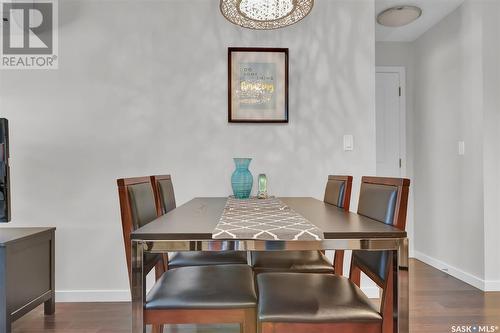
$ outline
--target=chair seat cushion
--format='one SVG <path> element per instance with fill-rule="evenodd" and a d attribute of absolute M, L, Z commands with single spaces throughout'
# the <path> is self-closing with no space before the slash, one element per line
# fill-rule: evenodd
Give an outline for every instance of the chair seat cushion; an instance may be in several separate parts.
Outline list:
<path fill-rule="evenodd" d="M 215 265 L 211 266 L 195 266 L 170 269 L 161 276 L 147 296 L 145 308 L 149 310 L 164 309 L 218 309 L 251 308 L 256 306 L 256 294 L 252 269 L 247 265 Z"/>
<path fill-rule="evenodd" d="M 318 251 L 269 251 L 263 252 L 252 252 L 251 257 L 252 266 L 257 273 L 264 272 L 287 272 L 285 271 L 298 272 L 325 273 L 333 273 L 333 266 L 322 252 Z"/>
<path fill-rule="evenodd" d="M 259 306 L 258 310 L 259 320 L 265 322 L 321 323 L 359 322 L 368 323 L 381 321 L 382 317 L 372 303 L 355 284 L 346 278 L 341 276 L 326 274 L 294 273 L 264 273 L 257 276 L 259 296 Z"/>
<path fill-rule="evenodd" d="M 169 258 L 168 268 L 175 268 L 189 266 L 221 265 L 234 264 L 248 264 L 247 256 L 247 252 L 241 251 L 223 251 L 219 252 L 215 251 L 203 251 L 199 252 L 177 252 Z"/>

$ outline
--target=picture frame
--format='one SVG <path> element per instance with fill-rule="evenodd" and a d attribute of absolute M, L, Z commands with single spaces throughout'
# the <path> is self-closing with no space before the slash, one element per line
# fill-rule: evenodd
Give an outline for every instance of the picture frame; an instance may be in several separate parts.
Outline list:
<path fill-rule="evenodd" d="M 228 123 L 288 123 L 289 118 L 288 101 L 288 79 L 289 71 L 288 48 L 237 47 L 228 47 Z"/>

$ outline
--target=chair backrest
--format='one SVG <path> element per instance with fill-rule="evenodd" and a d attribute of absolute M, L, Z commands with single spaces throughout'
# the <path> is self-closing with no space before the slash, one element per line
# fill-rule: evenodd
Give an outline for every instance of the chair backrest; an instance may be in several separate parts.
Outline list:
<path fill-rule="evenodd" d="M 330 204 L 334 205 L 347 211 L 349 211 L 351 194 L 352 183 L 353 177 L 351 176 L 329 175 L 325 191 L 324 202 Z"/>
<path fill-rule="evenodd" d="M 358 274 L 355 283 L 359 285 L 360 272 L 364 273 L 382 289 L 382 295 L 380 305 L 380 310 L 383 320 L 383 327 L 389 326 L 389 329 L 384 329 L 383 332 L 392 332 L 393 316 L 393 309 L 394 295 L 393 291 L 394 283 L 393 267 L 397 264 L 395 260 L 396 257 L 393 251 L 353 251 L 351 262 L 351 273 L 350 278 L 353 279 L 353 274 Z M 352 273 L 357 270 L 359 273 Z"/>
<path fill-rule="evenodd" d="M 363 177 L 362 180 L 358 205 L 358 214 L 363 215 L 383 223 L 395 226 L 399 229 L 405 230 L 406 224 L 406 217 L 410 180 L 405 178 L 369 177 Z"/>
<path fill-rule="evenodd" d="M 366 216 L 383 223 L 392 225 L 402 230 L 405 230 L 406 224 L 406 217 L 410 180 L 403 178 L 363 177 L 362 181 L 358 206 L 358 214 Z M 381 304 L 381 312 L 384 319 L 384 325 L 392 325 L 393 287 L 393 267 L 397 265 L 396 258 L 393 251 L 353 251 L 351 262 L 351 279 L 356 280 L 359 284 L 359 272 L 363 272 L 383 289 Z"/>
<path fill-rule="evenodd" d="M 155 200 L 152 185 L 151 187 L 150 177 L 137 177 L 135 178 L 126 178 L 117 180 L 120 204 L 122 226 L 129 277 L 131 272 L 131 233 L 135 230 L 147 224 L 157 218 L 157 212 L 155 204 Z"/>
<path fill-rule="evenodd" d="M 151 176 L 151 183 L 153 186 L 157 211 L 157 215 L 160 216 L 167 213 L 176 208 L 176 204 L 173 186 L 172 180 L 170 175 L 158 175 L 156 176 Z"/>

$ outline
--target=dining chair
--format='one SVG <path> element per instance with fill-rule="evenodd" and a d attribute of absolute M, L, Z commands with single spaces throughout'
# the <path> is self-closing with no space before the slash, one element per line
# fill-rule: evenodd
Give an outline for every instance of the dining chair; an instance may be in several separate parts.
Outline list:
<path fill-rule="evenodd" d="M 135 230 L 151 222 L 157 217 L 153 191 L 149 177 L 137 177 L 133 178 L 117 179 L 121 215 L 122 227 L 129 281 L 131 276 L 131 233 Z M 146 254 L 144 258 L 144 274 L 146 275 L 155 267 L 155 278 L 157 282 L 165 271 L 165 264 L 161 255 L 156 255 Z M 163 327 L 156 325 L 153 328 L 153 332 L 161 332 Z"/>
<path fill-rule="evenodd" d="M 325 191 L 324 202 L 344 209 L 347 212 L 349 212 L 350 206 L 350 202 L 352 185 L 353 177 L 351 176 L 329 175 L 327 185 Z M 335 274 L 341 275 L 343 274 L 344 258 L 344 250 L 335 250 L 334 257 L 334 270 Z"/>
<path fill-rule="evenodd" d="M 332 265 L 325 255 L 323 251 L 253 251 L 251 255 L 252 266 L 256 274 L 264 272 L 285 272 L 333 273 L 341 275 L 343 272 L 343 251 L 335 251 L 334 264 Z M 336 206 L 347 211 L 349 210 L 352 184 L 352 176 L 344 176 L 330 175 L 326 184 L 324 199 L 325 204 Z"/>
<path fill-rule="evenodd" d="M 189 266 L 218 265 L 239 264 L 248 264 L 248 256 L 246 251 L 203 251 L 199 252 L 177 252 L 169 257 L 165 257 L 166 270 L 167 269 Z M 157 175 L 150 177 L 154 191 L 157 213 L 158 217 L 166 214 L 176 208 L 176 204 L 172 179 L 170 175 Z M 169 223 L 168 220 L 164 223 Z"/>
<path fill-rule="evenodd" d="M 259 294 L 258 318 L 260 333 L 294 333 L 298 332 L 319 333 L 331 332 L 336 333 L 356 332 L 377 333 L 392 333 L 394 328 L 393 306 L 395 301 L 393 267 L 397 262 L 394 251 L 353 251 L 349 279 L 339 275 L 292 273 L 265 273 L 257 275 L 257 283 Z M 370 177 L 363 177 L 358 208 L 358 214 L 366 216 L 380 222 L 393 225 L 401 229 L 405 229 L 408 194 L 410 179 Z M 360 272 L 364 273 L 382 289 L 380 306 L 378 310 L 359 287 Z M 301 292 L 289 292 L 293 290 L 301 290 Z"/>
<path fill-rule="evenodd" d="M 407 207 L 409 192 L 410 180 L 406 178 L 372 177 L 362 177 L 357 213 L 382 223 L 391 225 L 401 230 L 405 230 L 406 224 Z M 376 266 L 384 262 L 386 257 L 388 256 L 387 251 L 358 251 L 353 251 L 353 257 L 370 266 L 370 270 L 381 272 L 384 267 Z M 360 270 L 355 267 L 350 270 L 351 279 L 359 286 L 361 277 Z"/>
<path fill-rule="evenodd" d="M 153 191 L 149 177 L 137 177 L 133 178 L 117 179 L 120 206 L 123 237 L 124 241 L 126 258 L 129 275 L 131 271 L 131 233 L 135 230 L 151 222 L 157 217 Z M 165 266 L 163 262 L 163 258 L 159 255 L 146 255 L 145 260 L 145 271 L 147 275 L 154 267 L 156 280 L 163 274 Z"/>
<path fill-rule="evenodd" d="M 351 267 L 358 268 L 374 280 L 382 290 L 382 296 L 379 308 L 367 297 L 355 283 L 348 278 L 335 274 L 301 273 L 286 272 L 276 273 L 264 273 L 257 275 L 257 280 L 259 297 L 258 314 L 258 332 L 263 333 L 296 333 L 300 332 L 315 333 L 348 333 L 352 332 L 375 333 L 393 333 L 393 276 L 392 272 L 393 262 L 393 252 L 389 251 L 386 260 L 377 263 L 384 267 L 382 275 L 371 271 L 362 258 L 352 257 Z"/>
<path fill-rule="evenodd" d="M 154 254 L 154 263 L 161 274 L 156 274 L 156 281 L 151 291 L 147 294 L 143 310 L 144 325 L 152 325 L 154 333 L 162 332 L 164 324 L 199 324 L 236 323 L 240 324 L 240 331 L 244 333 L 255 333 L 256 325 L 256 304 L 257 300 L 252 269 L 245 264 L 180 267 L 166 271 L 162 270 L 164 266 L 156 263 L 163 261 L 163 257 Z M 150 177 L 117 179 L 119 193 L 122 223 L 129 277 L 131 277 L 131 232 L 149 223 L 157 217 L 157 212 L 154 193 Z M 147 265 L 149 260 L 145 259 L 144 270 L 145 274 L 151 270 Z"/>

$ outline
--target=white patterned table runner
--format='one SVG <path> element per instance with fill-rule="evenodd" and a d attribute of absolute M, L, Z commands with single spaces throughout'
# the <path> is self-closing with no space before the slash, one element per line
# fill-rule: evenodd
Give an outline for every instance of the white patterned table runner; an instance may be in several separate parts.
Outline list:
<path fill-rule="evenodd" d="M 212 239 L 250 239 L 273 240 L 320 240 L 324 239 L 323 232 L 298 213 L 293 210 L 277 198 L 259 199 L 255 198 L 245 199 L 237 199 L 229 197 L 219 222 L 212 233 Z"/>

